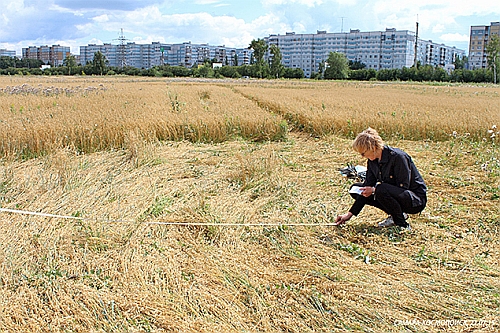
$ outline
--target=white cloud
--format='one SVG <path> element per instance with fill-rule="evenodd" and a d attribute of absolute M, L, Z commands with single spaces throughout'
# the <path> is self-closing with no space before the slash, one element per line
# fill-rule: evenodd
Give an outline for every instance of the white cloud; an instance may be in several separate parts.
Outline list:
<path fill-rule="evenodd" d="M 312 7 L 323 4 L 326 1 L 320 0 L 263 0 L 261 1 L 264 6 L 275 5 L 304 5 L 308 7 Z"/>
<path fill-rule="evenodd" d="M 199 5 L 211 5 L 218 4 L 222 1 L 218 0 L 198 0 L 193 2 L 196 4 Z"/>
<path fill-rule="evenodd" d="M 469 42 L 470 39 L 468 35 L 465 35 L 457 33 L 452 33 L 454 34 L 444 34 L 440 36 L 441 40 L 445 41 L 446 42 Z"/>
<path fill-rule="evenodd" d="M 99 0 L 51 0 L 55 5 L 66 9 L 75 10 L 97 10 L 101 9 L 108 10 L 113 10 L 128 11 L 152 5 L 155 5 L 163 1 L 158 0 L 143 0 L 139 1 L 133 0 L 115 0 L 111 1 Z"/>
<path fill-rule="evenodd" d="M 96 38 L 93 38 L 89 40 L 89 44 L 95 44 L 97 45 L 105 43 L 101 40 Z"/>
<path fill-rule="evenodd" d="M 307 31 L 306 27 L 303 23 L 299 22 L 295 22 L 293 25 L 293 31 L 299 33 L 309 33 L 311 32 Z"/>
<path fill-rule="evenodd" d="M 407 22 L 407 25 L 416 22 L 418 16 L 418 21 L 422 23 L 422 28 L 427 29 L 431 29 L 438 25 L 446 29 L 446 24 L 456 24 L 456 17 L 465 17 L 475 15 L 485 15 L 495 13 L 500 14 L 500 1 L 492 1 L 487 5 L 481 5 L 476 2 L 468 0 L 456 0 L 452 2 L 448 0 L 422 0 L 418 1 L 408 0 L 380 0 L 373 2 L 369 2 L 375 14 L 380 18 L 385 18 L 387 13 L 391 13 L 397 17 L 399 22 Z"/>
<path fill-rule="evenodd" d="M 109 16 L 106 14 L 98 16 L 97 16 L 93 18 L 94 21 L 100 23 L 108 22 L 109 20 Z"/>
<path fill-rule="evenodd" d="M 247 47 L 252 39 L 259 38 L 281 31 L 290 30 L 290 27 L 283 23 L 278 15 L 270 14 L 261 16 L 250 22 L 232 16 L 222 15 L 218 16 L 203 12 L 199 13 L 177 14 L 164 14 L 156 7 L 151 6 L 119 15 L 115 13 L 94 17 L 92 23 L 77 26 L 81 30 L 86 30 L 90 35 L 102 31 L 110 33 L 117 33 L 121 28 L 125 28 L 125 35 L 136 42 L 145 41 L 149 42 L 158 41 L 169 43 L 177 43 L 189 41 L 196 43 L 208 43 L 212 45 L 224 45 L 234 47 Z"/>
<path fill-rule="evenodd" d="M 432 28 L 432 32 L 435 33 L 440 33 L 444 31 L 445 31 L 445 26 L 441 24 L 437 24 Z"/>
<path fill-rule="evenodd" d="M 9 20 L 8 16 L 4 13 L 2 13 L 0 22 L 0 25 L 8 25 L 10 20 Z"/>

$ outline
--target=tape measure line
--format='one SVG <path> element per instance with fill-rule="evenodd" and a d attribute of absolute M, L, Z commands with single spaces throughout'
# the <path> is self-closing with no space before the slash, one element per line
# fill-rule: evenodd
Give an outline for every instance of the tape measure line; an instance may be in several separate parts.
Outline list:
<path fill-rule="evenodd" d="M 80 220 L 84 220 L 84 218 L 71 216 L 58 215 L 45 213 L 37 212 L 33 212 L 21 210 L 8 209 L 4 208 L 0 208 L 0 212 L 15 213 L 13 214 L 31 215 L 47 217 L 56 218 L 67 219 Z"/>
<path fill-rule="evenodd" d="M 271 223 L 216 223 L 194 222 L 143 222 L 146 224 L 152 225 L 195 226 L 218 226 L 233 227 L 276 226 L 276 227 L 281 226 L 336 226 L 332 223 L 285 223 L 281 224 Z M 0 212 L 24 215 L 28 215 L 62 219 L 86 221 L 97 221 L 109 223 L 134 223 L 134 221 L 118 220 L 93 219 L 89 218 L 70 216 L 28 211 L 3 208 L 0 208 Z"/>

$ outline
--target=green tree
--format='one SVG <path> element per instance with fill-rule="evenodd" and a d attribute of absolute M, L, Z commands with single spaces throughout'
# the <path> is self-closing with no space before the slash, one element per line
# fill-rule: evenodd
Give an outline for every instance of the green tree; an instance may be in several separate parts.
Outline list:
<path fill-rule="evenodd" d="M 462 82 L 473 82 L 474 78 L 474 71 L 472 70 L 463 70 L 462 75 Z"/>
<path fill-rule="evenodd" d="M 242 76 L 238 73 L 237 68 L 236 66 L 225 66 L 219 69 L 221 70 L 219 71 L 222 76 L 230 78 L 238 78 Z"/>
<path fill-rule="evenodd" d="M 461 57 L 458 55 L 456 55 L 453 63 L 455 67 L 455 70 L 460 69 L 464 69 L 465 67 L 465 65 L 468 61 L 468 57 L 466 56 Z"/>
<path fill-rule="evenodd" d="M 1 57 L 0 58 L 0 69 L 5 69 L 11 67 L 11 68 L 16 67 L 16 59 L 13 57 L 3 56 Z"/>
<path fill-rule="evenodd" d="M 97 51 L 94 55 L 93 62 L 92 60 L 92 65 L 93 73 L 96 74 L 102 75 L 107 72 L 106 71 L 107 64 L 108 62 L 104 54 L 103 54 L 99 51 Z"/>
<path fill-rule="evenodd" d="M 205 64 L 193 70 L 193 75 L 205 78 L 213 77 L 214 75 L 214 71 L 209 63 L 205 63 Z"/>
<path fill-rule="evenodd" d="M 435 70 L 434 71 L 432 76 L 432 80 L 438 82 L 447 82 L 450 80 L 450 76 L 449 75 L 444 68 L 437 67 L 433 69 Z"/>
<path fill-rule="evenodd" d="M 300 68 L 285 68 L 284 74 L 283 78 L 301 79 L 305 77 L 303 70 Z"/>
<path fill-rule="evenodd" d="M 500 59 L 499 55 L 500 51 L 500 42 L 498 34 L 492 34 L 489 41 L 486 46 L 486 50 L 488 63 L 488 68 L 493 71 L 493 80 L 495 84 L 497 83 L 498 73 L 498 69 L 500 66 Z"/>
<path fill-rule="evenodd" d="M 349 69 L 353 70 L 357 70 L 364 69 L 366 66 L 366 64 L 362 63 L 363 62 L 357 60 L 355 61 L 350 60 L 348 61 Z"/>
<path fill-rule="evenodd" d="M 31 69 L 36 68 L 40 68 L 44 63 L 43 61 L 36 59 L 23 58 L 21 59 L 13 58 L 15 62 L 14 67 L 19 68 L 27 68 Z"/>
<path fill-rule="evenodd" d="M 66 66 L 68 70 L 68 75 L 72 75 L 71 74 L 72 69 L 76 67 L 76 57 L 73 55 L 68 55 L 63 61 L 63 66 Z"/>
<path fill-rule="evenodd" d="M 349 79 L 354 80 L 367 81 L 373 78 L 376 78 L 376 70 L 372 68 L 368 69 L 349 70 Z"/>
<path fill-rule="evenodd" d="M 182 66 L 173 66 L 172 69 L 172 73 L 177 77 L 187 77 L 191 75 L 192 75 L 193 70 Z"/>
<path fill-rule="evenodd" d="M 388 69 L 381 69 L 377 71 L 376 75 L 376 79 L 379 81 L 390 81 L 395 79 L 393 74 L 395 73 L 392 70 Z"/>
<path fill-rule="evenodd" d="M 258 39 L 256 40 L 252 40 L 252 41 L 249 46 L 249 49 L 253 49 L 254 51 L 253 55 L 257 63 L 262 62 L 260 63 L 264 63 L 264 57 L 268 49 L 268 46 L 264 39 Z"/>
<path fill-rule="evenodd" d="M 319 63 L 318 70 L 318 75 L 319 73 L 318 78 L 320 79 L 324 79 L 324 72 L 326 68 L 326 63 L 327 62 L 323 61 Z"/>
<path fill-rule="evenodd" d="M 428 64 L 418 67 L 418 81 L 432 81 L 434 72 L 434 67 L 431 65 Z"/>
<path fill-rule="evenodd" d="M 261 77 L 265 77 L 268 71 L 268 64 L 265 64 L 264 57 L 268 49 L 267 43 L 262 39 L 252 40 L 249 46 L 249 49 L 254 49 L 253 56 L 256 62 L 255 72 L 253 76 L 263 78 Z"/>
<path fill-rule="evenodd" d="M 238 66 L 237 69 L 238 73 L 242 76 L 250 76 L 252 75 L 251 70 L 252 72 L 252 66 L 254 65 L 241 65 L 243 66 Z"/>
<path fill-rule="evenodd" d="M 270 46 L 270 51 L 272 55 L 273 55 L 270 68 L 271 74 L 274 78 L 278 78 L 283 76 L 285 69 L 284 65 L 282 63 L 282 55 L 280 50 L 278 46 L 274 44 Z"/>
<path fill-rule="evenodd" d="M 472 80 L 468 81 L 471 82 L 479 83 L 486 82 L 494 82 L 493 73 L 491 70 L 484 68 L 479 68 L 471 71 L 472 73 Z"/>
<path fill-rule="evenodd" d="M 330 52 L 330 53 L 326 62 L 326 66 L 324 75 L 325 79 L 344 79 L 348 78 L 348 72 L 349 68 L 348 64 L 348 60 L 344 54 L 336 52 Z"/>

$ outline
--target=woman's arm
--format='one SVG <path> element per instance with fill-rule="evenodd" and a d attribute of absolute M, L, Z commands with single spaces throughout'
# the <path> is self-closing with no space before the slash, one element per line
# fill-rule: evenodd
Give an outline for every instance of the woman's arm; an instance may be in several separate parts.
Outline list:
<path fill-rule="evenodd" d="M 402 151 L 399 151 L 394 157 L 394 162 L 393 166 L 395 181 L 395 185 L 402 188 L 409 189 L 412 175 L 411 170 L 410 159 L 408 155 Z"/>

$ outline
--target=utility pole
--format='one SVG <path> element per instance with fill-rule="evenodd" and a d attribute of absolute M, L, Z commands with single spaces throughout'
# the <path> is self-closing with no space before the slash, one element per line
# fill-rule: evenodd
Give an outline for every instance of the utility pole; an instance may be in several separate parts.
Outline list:
<path fill-rule="evenodd" d="M 124 35 L 123 30 L 123 28 L 121 28 L 121 33 L 117 40 L 119 41 L 118 50 L 118 65 L 121 69 L 127 65 L 126 60 L 126 44 L 125 44 L 127 40 Z"/>
<path fill-rule="evenodd" d="M 418 20 L 418 16 L 417 14 L 416 31 L 415 39 L 414 52 L 414 65 L 417 70 L 418 64 L 417 58 L 418 52 L 418 33 L 419 25 Z"/>
<path fill-rule="evenodd" d="M 497 69 L 496 62 L 497 54 L 495 54 L 493 58 L 493 62 L 494 74 L 494 84 L 497 84 Z"/>

